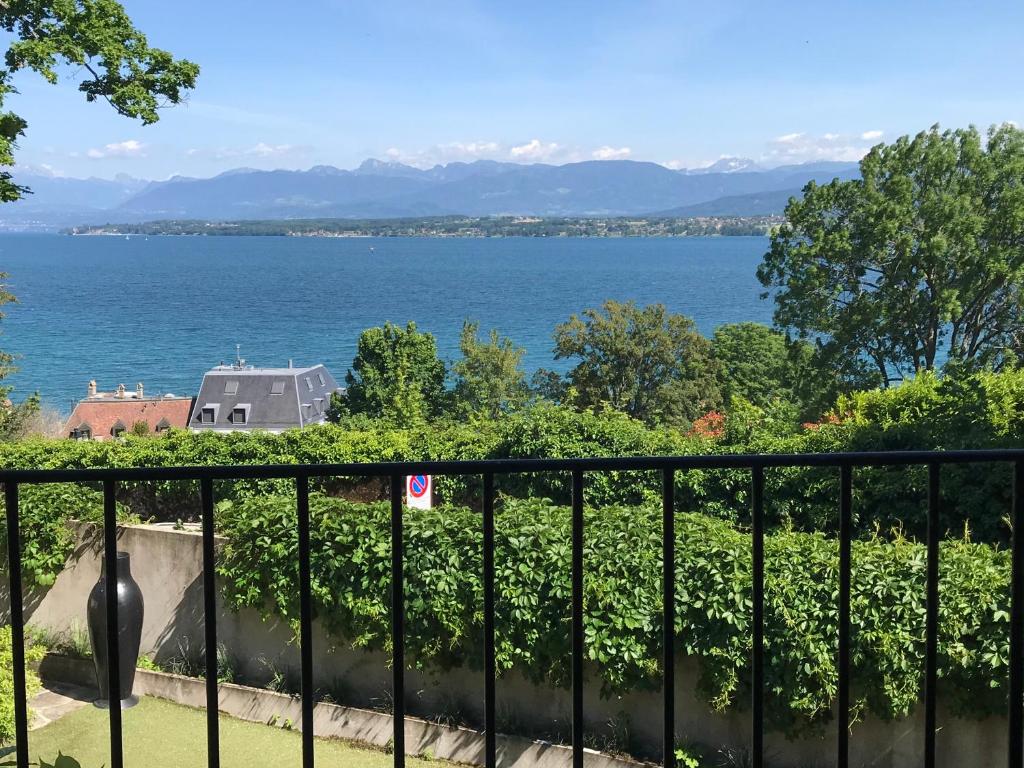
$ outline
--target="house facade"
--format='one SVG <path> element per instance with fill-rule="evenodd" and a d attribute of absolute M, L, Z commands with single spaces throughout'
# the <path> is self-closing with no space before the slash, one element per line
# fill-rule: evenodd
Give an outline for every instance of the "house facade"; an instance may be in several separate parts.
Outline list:
<path fill-rule="evenodd" d="M 258 368 L 241 363 L 217 366 L 205 374 L 188 426 L 193 431 L 226 431 L 261 430 L 276 432 L 324 423 L 332 394 L 345 392 L 323 364 L 302 368 Z"/>
<path fill-rule="evenodd" d="M 91 440 L 110 440 L 135 430 L 149 434 L 162 433 L 172 428 L 187 429 L 194 398 L 169 395 L 146 396 L 141 381 L 134 391 L 128 391 L 122 383 L 114 392 L 99 392 L 95 381 L 89 381 L 86 398 L 78 402 L 64 427 L 64 435 L 72 439 Z"/>

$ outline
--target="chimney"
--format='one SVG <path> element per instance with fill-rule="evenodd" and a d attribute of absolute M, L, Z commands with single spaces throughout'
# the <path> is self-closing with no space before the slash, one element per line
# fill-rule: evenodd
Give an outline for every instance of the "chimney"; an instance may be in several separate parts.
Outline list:
<path fill-rule="evenodd" d="M 136 389 L 136 395 L 137 399 L 142 399 L 144 396 L 144 388 L 142 382 L 138 382 Z"/>
<path fill-rule="evenodd" d="M 95 397 L 97 394 L 97 384 L 95 380 L 90 380 L 88 384 L 87 391 L 87 397 Z"/>
<path fill-rule="evenodd" d="M 123 383 L 118 385 L 115 396 L 119 399 L 124 399 L 126 391 L 125 387 Z"/>
<path fill-rule="evenodd" d="M 293 360 L 290 358 L 288 362 L 288 368 L 291 369 L 293 368 Z"/>

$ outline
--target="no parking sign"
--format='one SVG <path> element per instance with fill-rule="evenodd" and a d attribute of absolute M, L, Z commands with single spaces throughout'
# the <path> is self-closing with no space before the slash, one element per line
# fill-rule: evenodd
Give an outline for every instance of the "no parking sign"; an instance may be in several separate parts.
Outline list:
<path fill-rule="evenodd" d="M 432 505 L 432 477 L 429 475 L 413 475 L 406 477 L 406 505 L 411 508 L 430 509 Z"/>

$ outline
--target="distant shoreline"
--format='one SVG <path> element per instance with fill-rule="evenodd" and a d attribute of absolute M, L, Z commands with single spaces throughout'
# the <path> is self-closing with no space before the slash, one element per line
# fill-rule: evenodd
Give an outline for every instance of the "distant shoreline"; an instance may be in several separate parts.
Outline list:
<path fill-rule="evenodd" d="M 652 217 L 557 217 L 445 217 L 406 219 L 313 219 L 225 221 L 165 220 L 131 224 L 109 224 L 82 226 L 65 229 L 60 233 L 78 236 L 246 236 L 344 238 L 400 237 L 472 238 L 539 237 L 621 238 L 627 237 L 765 236 L 782 223 L 784 218 L 777 216 L 724 217 L 698 217 L 680 218 Z"/>

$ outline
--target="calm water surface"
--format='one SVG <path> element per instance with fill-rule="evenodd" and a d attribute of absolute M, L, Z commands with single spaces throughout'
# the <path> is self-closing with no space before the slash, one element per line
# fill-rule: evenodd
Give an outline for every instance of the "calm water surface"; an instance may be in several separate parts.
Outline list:
<path fill-rule="evenodd" d="M 525 368 L 566 367 L 552 360 L 552 329 L 572 313 L 609 299 L 657 302 L 693 317 L 703 333 L 723 323 L 747 320 L 770 322 L 771 304 L 762 299 L 754 272 L 768 244 L 765 238 L 500 239 L 196 237 L 75 237 L 55 235 L 0 235 L 0 266 L 19 301 L 0 324 L 0 347 L 20 356 L 18 372 L 11 377 L 17 399 L 37 389 L 49 404 L 67 412 L 93 377 L 107 391 L 122 382 L 131 390 L 141 379 L 149 393 L 196 393 L 205 369 L 233 358 L 236 342 L 249 363 L 265 366 L 324 362 L 340 380 L 351 363 L 360 330 L 389 321 L 403 324 L 410 320 L 436 335 L 443 358 L 457 358 L 459 333 L 464 318 L 478 319 L 483 329 L 496 328 L 527 349 Z"/>

